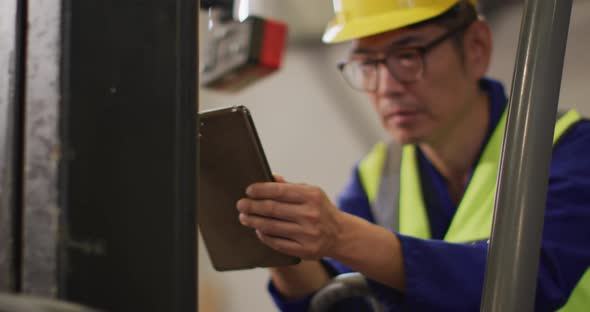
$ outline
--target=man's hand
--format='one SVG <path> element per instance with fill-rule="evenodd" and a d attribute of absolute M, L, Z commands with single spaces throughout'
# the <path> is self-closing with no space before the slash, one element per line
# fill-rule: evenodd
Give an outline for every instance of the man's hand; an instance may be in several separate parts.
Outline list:
<path fill-rule="evenodd" d="M 310 260 L 334 255 L 336 247 L 339 241 L 342 231 L 341 220 L 344 214 L 332 204 L 326 195 L 320 188 L 302 184 L 285 183 L 281 177 L 274 177 L 279 182 L 253 184 L 245 191 L 248 197 L 238 201 L 237 207 L 240 212 L 240 222 L 244 225 L 255 229 L 260 240 L 272 248 L 287 254 Z"/>
<path fill-rule="evenodd" d="M 405 276 L 401 245 L 397 235 L 384 228 L 373 224 L 363 219 L 341 211 L 331 203 L 324 192 L 317 187 L 300 184 L 285 183 L 281 177 L 275 176 L 277 182 L 252 184 L 246 191 L 247 197 L 237 202 L 241 223 L 256 230 L 258 236 L 265 244 L 279 251 L 308 260 L 313 260 L 328 257 L 336 259 L 353 270 L 362 273 L 366 276 L 401 291 L 405 290 Z M 271 270 L 274 282 L 282 293 L 293 298 L 315 291 L 327 282 L 328 278 L 318 261 L 306 262 L 290 268 L 276 268 Z M 316 280 L 310 281 L 309 276 L 317 276 Z"/>

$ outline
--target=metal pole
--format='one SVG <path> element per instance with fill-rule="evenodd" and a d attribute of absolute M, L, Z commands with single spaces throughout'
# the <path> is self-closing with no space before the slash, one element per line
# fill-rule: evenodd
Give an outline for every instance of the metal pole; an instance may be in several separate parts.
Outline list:
<path fill-rule="evenodd" d="M 545 204 L 548 183 L 548 174 L 551 155 L 553 130 L 555 122 L 567 35 L 572 4 L 572 0 L 526 0 L 518 49 L 500 168 L 493 227 L 487 263 L 481 311 L 533 311 Z"/>
<path fill-rule="evenodd" d="M 18 163 L 20 126 L 21 128 L 19 107 L 22 102 L 23 90 L 22 82 L 23 70 L 22 54 L 23 12 L 24 6 L 23 1 L 10 0 L 0 2 L 0 291 L 5 292 L 14 291 L 18 289 L 17 277 L 18 273 L 17 260 L 18 256 L 19 226 L 19 214 L 17 210 L 19 168 Z"/>
<path fill-rule="evenodd" d="M 62 143 L 59 134 L 60 106 L 61 96 L 60 91 L 60 63 L 62 55 L 61 43 L 62 11 L 62 0 L 28 0 L 27 8 L 26 61 L 26 79 L 24 111 L 23 158 L 23 187 L 22 256 L 22 292 L 32 295 L 56 297 L 58 293 L 58 246 L 60 226 L 59 221 L 61 206 L 59 202 L 58 189 L 59 163 L 61 159 L 60 147 Z"/>

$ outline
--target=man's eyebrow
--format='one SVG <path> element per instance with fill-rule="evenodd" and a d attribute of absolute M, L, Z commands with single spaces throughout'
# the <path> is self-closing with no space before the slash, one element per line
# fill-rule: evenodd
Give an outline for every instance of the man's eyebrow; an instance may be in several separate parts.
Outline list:
<path fill-rule="evenodd" d="M 421 42 L 424 40 L 424 37 L 417 35 L 408 35 L 410 36 L 403 37 L 399 39 L 394 40 L 387 45 L 388 48 L 395 47 L 402 47 Z M 379 50 L 361 47 L 357 47 L 351 51 L 351 54 L 365 54 L 378 53 L 381 51 Z"/>
<path fill-rule="evenodd" d="M 390 43 L 389 47 L 405 46 L 424 41 L 424 37 L 417 35 L 409 35 L 411 36 L 404 37 L 400 39 L 394 41 Z"/>
<path fill-rule="evenodd" d="M 377 53 L 378 51 L 373 49 L 363 48 L 355 48 L 349 53 L 354 54 L 366 54 Z"/>

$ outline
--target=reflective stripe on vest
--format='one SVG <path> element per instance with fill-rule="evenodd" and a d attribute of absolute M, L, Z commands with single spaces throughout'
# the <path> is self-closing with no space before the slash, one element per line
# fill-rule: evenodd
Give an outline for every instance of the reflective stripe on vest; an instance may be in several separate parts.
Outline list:
<path fill-rule="evenodd" d="M 424 239 L 431 239 L 430 227 L 423 198 L 416 154 L 416 149 L 414 145 L 406 145 L 401 150 L 401 161 L 397 160 L 397 165 L 390 162 L 395 160 L 395 156 L 387 155 L 392 152 L 389 144 L 379 143 L 373 149 L 359 164 L 359 175 L 364 189 L 371 205 L 373 216 L 377 223 L 390 229 L 397 230 L 402 234 Z M 490 237 L 493 216 L 493 211 L 496 192 L 496 184 L 506 120 L 506 111 L 499 122 L 481 156 L 449 227 L 444 240 L 450 242 L 468 242 L 486 240 Z M 559 311 L 581 311 L 579 307 L 590 305 L 590 269 L 584 275 L 574 290 L 565 306 Z M 570 110 L 556 121 L 553 141 L 554 145 L 571 126 L 582 119 L 579 113 L 574 110 Z M 381 184 L 387 184 L 394 193 L 399 196 L 391 196 L 386 200 L 382 199 L 384 191 L 379 191 Z M 388 216 L 381 215 L 384 207 L 389 207 L 389 215 L 396 214 L 399 220 Z M 397 169 L 399 179 L 399 183 L 391 183 L 396 179 L 386 178 L 396 174 Z"/>

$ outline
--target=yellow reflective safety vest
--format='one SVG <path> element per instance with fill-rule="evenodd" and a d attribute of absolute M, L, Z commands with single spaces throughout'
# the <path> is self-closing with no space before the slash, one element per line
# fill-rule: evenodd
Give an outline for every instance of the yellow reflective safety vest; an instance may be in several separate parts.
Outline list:
<path fill-rule="evenodd" d="M 395 153 L 391 144 L 379 143 L 373 149 L 359 164 L 359 174 L 362 185 L 371 205 L 372 213 L 376 223 L 405 235 L 426 239 L 431 239 L 430 227 L 423 197 L 416 155 L 416 146 L 406 145 Z M 488 240 L 491 233 L 497 178 L 506 121 L 505 111 L 482 153 L 468 186 L 462 198 L 444 238 L 445 241 L 458 243 Z M 590 268 L 575 287 L 566 304 L 558 311 L 587 311 L 590 304 Z M 573 125 L 582 119 L 581 115 L 574 110 L 570 110 L 556 121 L 553 144 Z"/>

